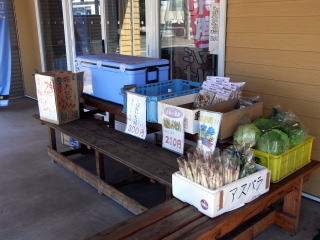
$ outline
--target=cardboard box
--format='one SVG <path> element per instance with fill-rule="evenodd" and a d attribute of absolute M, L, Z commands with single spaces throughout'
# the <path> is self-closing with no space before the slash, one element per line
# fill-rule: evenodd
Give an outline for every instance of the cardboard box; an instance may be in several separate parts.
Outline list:
<path fill-rule="evenodd" d="M 246 177 L 233 182 L 215 190 L 208 189 L 184 177 L 178 172 L 174 173 L 172 176 L 172 186 L 173 196 L 184 202 L 186 202 L 195 207 L 204 214 L 212 218 L 241 207 L 257 198 L 263 194 L 269 191 L 270 183 L 270 170 L 259 165 L 256 165 L 258 171 L 255 173 Z"/>
<path fill-rule="evenodd" d="M 263 115 L 263 103 L 261 102 L 257 103 L 245 108 L 241 109 L 234 109 L 237 103 L 235 101 L 231 101 L 204 108 L 205 109 L 211 111 L 219 112 L 223 113 L 221 125 L 219 135 L 219 139 L 225 139 L 231 137 L 238 126 L 242 124 L 242 120 L 245 119 L 254 120 L 259 117 Z M 184 124 L 185 132 L 192 134 L 198 133 L 199 125 L 198 121 L 200 113 L 200 109 L 193 109 L 189 107 L 194 101 L 197 94 L 188 94 L 190 95 L 179 96 L 181 97 L 172 98 L 164 100 L 158 102 L 158 123 L 162 124 L 162 112 L 165 107 L 170 107 L 174 106 L 178 109 L 184 112 L 185 116 Z"/>
<path fill-rule="evenodd" d="M 75 120 L 79 118 L 79 95 L 82 79 L 83 73 L 79 73 L 75 74 L 71 72 L 65 71 L 51 71 L 38 74 L 37 73 L 35 77 L 40 118 L 42 120 L 57 124 L 61 124 L 69 122 Z"/>

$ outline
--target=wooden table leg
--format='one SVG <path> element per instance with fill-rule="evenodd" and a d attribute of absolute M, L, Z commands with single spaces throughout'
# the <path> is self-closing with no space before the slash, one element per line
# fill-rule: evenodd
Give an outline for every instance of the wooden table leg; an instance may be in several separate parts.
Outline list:
<path fill-rule="evenodd" d="M 49 139 L 50 143 L 49 141 L 50 146 L 53 150 L 57 150 L 56 137 L 55 129 L 54 129 L 50 127 L 48 129 Z"/>
<path fill-rule="evenodd" d="M 105 179 L 104 164 L 103 154 L 102 154 L 96 150 L 95 152 L 96 166 L 96 172 L 98 177 L 103 180 Z"/>
<path fill-rule="evenodd" d="M 301 196 L 303 184 L 303 179 L 300 179 L 295 185 L 292 191 L 285 195 L 283 203 L 282 212 L 278 212 L 275 219 L 275 223 L 286 230 L 293 234 L 296 234 L 299 222 L 301 203 Z"/>
<path fill-rule="evenodd" d="M 166 200 L 168 200 L 172 199 L 172 191 L 171 187 L 166 186 Z"/>
<path fill-rule="evenodd" d="M 108 125 L 109 123 L 109 128 L 113 128 L 114 130 L 115 126 L 115 115 L 114 114 L 109 112 L 109 120 Z"/>

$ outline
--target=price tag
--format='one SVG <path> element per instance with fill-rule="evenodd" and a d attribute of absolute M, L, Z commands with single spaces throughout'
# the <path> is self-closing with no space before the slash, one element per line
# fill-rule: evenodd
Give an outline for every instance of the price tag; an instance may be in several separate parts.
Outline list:
<path fill-rule="evenodd" d="M 173 107 L 166 107 L 163 109 L 162 120 L 162 132 L 163 134 L 162 147 L 180 154 L 183 154 L 184 150 L 184 113 L 181 111 Z"/>
<path fill-rule="evenodd" d="M 129 134 L 142 139 L 146 138 L 147 129 L 146 131 L 146 97 L 129 92 L 127 92 L 127 123 L 125 131 L 125 133 Z"/>
<path fill-rule="evenodd" d="M 200 110 L 199 128 L 198 147 L 204 152 L 209 153 L 213 153 L 215 150 L 216 145 L 220 127 L 222 117 L 222 113 L 212 112 L 204 110 Z"/>

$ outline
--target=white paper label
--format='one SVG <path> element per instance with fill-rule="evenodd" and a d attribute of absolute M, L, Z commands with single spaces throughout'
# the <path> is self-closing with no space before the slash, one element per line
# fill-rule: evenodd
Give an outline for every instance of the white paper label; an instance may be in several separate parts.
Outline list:
<path fill-rule="evenodd" d="M 53 83 L 53 77 L 44 75 L 38 75 L 38 73 L 35 77 L 36 82 L 37 94 L 39 109 L 40 116 L 47 119 L 55 121 L 59 120 L 58 119 L 58 115 L 56 105 L 55 91 Z"/>
<path fill-rule="evenodd" d="M 135 94 L 136 93 L 127 92 L 127 123 L 125 131 L 125 133 L 135 136 L 139 138 L 144 139 L 146 138 L 147 131 L 146 126 L 146 96 L 143 96 Z"/>
<path fill-rule="evenodd" d="M 163 134 L 162 147 L 180 154 L 183 154 L 184 150 L 184 112 L 183 112 L 176 108 L 172 107 L 166 107 L 163 109 L 162 120 L 162 132 Z"/>
<path fill-rule="evenodd" d="M 126 70 L 126 65 L 124 64 L 120 64 L 119 68 L 121 72 L 125 72 Z"/>
<path fill-rule="evenodd" d="M 221 123 L 222 113 L 213 112 L 202 110 L 200 112 L 199 126 L 198 147 L 202 150 L 207 153 L 213 153 L 215 149 Z"/>

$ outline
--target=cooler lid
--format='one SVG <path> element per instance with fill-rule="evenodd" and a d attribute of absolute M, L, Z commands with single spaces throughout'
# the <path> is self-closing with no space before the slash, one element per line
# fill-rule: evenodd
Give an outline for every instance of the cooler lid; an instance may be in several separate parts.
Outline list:
<path fill-rule="evenodd" d="M 169 61 L 165 59 L 151 58 L 136 56 L 132 56 L 117 54 L 99 54 L 97 55 L 92 55 L 80 56 L 76 58 L 76 61 L 81 62 L 86 62 L 99 65 L 103 65 L 117 68 L 124 67 L 127 69 L 129 69 L 133 70 L 139 68 L 152 67 L 150 66 L 169 65 Z"/>

